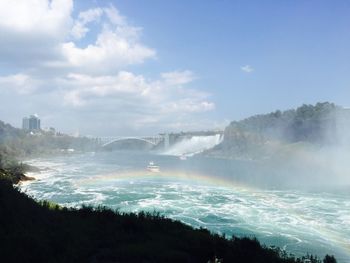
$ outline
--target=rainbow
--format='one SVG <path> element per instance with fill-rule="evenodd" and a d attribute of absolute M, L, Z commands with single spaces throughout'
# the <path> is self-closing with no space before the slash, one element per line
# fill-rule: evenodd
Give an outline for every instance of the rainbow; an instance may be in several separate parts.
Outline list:
<path fill-rule="evenodd" d="M 110 173 L 92 176 L 90 177 L 78 180 L 78 182 L 83 184 L 92 182 L 101 181 L 120 181 L 140 179 L 162 179 L 177 180 L 186 182 L 191 183 L 199 183 L 203 185 L 208 185 L 212 186 L 229 188 L 241 191 L 251 191 L 255 193 L 256 189 L 231 180 L 211 176 L 204 174 L 195 173 L 191 172 L 191 173 L 180 171 L 172 170 L 174 171 L 162 171 L 159 173 L 154 173 L 143 170 L 132 170 L 134 171 L 116 172 Z"/>

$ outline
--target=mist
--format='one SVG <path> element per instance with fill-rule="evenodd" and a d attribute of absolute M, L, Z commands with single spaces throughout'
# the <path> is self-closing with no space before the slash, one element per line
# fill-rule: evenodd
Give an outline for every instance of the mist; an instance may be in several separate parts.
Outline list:
<path fill-rule="evenodd" d="M 320 139 L 308 144 L 301 145 L 301 142 L 297 142 L 291 150 L 287 151 L 288 154 L 277 157 L 279 167 L 283 169 L 283 161 L 286 165 L 286 175 L 283 177 L 297 177 L 292 181 L 296 187 L 318 187 L 325 188 L 350 187 L 350 139 L 350 111 L 342 108 L 340 108 L 329 114 L 329 118 L 324 124 L 319 126 Z"/>
<path fill-rule="evenodd" d="M 207 136 L 195 136 L 188 138 L 184 138 L 174 144 L 164 151 L 162 154 L 169 155 L 180 156 L 184 155 L 188 156 L 192 156 L 200 153 L 213 147 L 217 145 L 222 141 L 223 137 L 222 135 L 218 134 L 217 135 Z"/>
<path fill-rule="evenodd" d="M 204 156 L 227 159 L 244 162 L 246 169 L 238 173 L 228 164 L 231 176 L 234 180 L 239 179 L 255 185 L 266 187 L 287 187 L 297 189 L 336 189 L 340 187 L 348 187 L 350 183 L 349 175 L 350 169 L 350 110 L 326 102 L 313 105 L 304 105 L 294 110 L 278 111 L 267 114 L 258 115 L 239 121 L 234 121 L 225 129 L 223 141 L 209 150 L 204 152 Z M 224 177 L 231 177 L 226 172 Z"/>

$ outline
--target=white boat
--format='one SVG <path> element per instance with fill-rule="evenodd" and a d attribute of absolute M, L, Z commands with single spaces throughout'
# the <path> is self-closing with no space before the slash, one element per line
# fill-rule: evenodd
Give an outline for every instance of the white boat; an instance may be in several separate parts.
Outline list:
<path fill-rule="evenodd" d="M 183 154 L 184 155 L 179 156 L 179 159 L 182 160 L 187 160 L 187 156 Z"/>
<path fill-rule="evenodd" d="M 160 170 L 160 168 L 157 164 L 156 166 L 152 160 L 147 167 L 147 170 L 151 172 L 159 172 Z"/>

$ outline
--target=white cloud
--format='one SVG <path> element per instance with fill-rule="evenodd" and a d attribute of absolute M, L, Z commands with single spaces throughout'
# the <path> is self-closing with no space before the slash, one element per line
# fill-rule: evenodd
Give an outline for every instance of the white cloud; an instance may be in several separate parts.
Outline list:
<path fill-rule="evenodd" d="M 47 61 L 60 58 L 59 44 L 63 42 L 70 30 L 72 21 L 71 17 L 71 13 L 73 9 L 73 4 L 72 0 L 20 0 L 16 1 L 8 0 L 2 0 L 0 3 L 0 55 L 1 59 L 0 63 L 15 68 L 26 68 L 36 66 Z"/>
<path fill-rule="evenodd" d="M 24 74 L 12 74 L 14 75 L 2 76 L 0 78 L 0 89 L 4 89 L 9 90 L 13 89 L 14 90 L 18 93 L 22 95 L 30 94 L 34 92 L 38 87 L 40 85 L 40 81 L 34 79 L 28 75 Z"/>
<path fill-rule="evenodd" d="M 93 8 L 80 12 L 75 20 L 72 16 L 73 6 L 73 0 L 20 0 L 15 2 L 8 0 L 1 0 L 0 5 L 0 53 L 1 59 L 0 63 L 23 68 L 35 67 L 48 68 L 55 70 L 68 72 L 72 71 L 94 73 L 110 73 L 129 65 L 139 64 L 150 58 L 155 58 L 156 54 L 155 50 L 144 45 L 140 40 L 142 29 L 128 24 L 126 18 L 120 15 L 118 10 L 114 6 Z M 92 26 L 96 27 L 88 40 L 84 39 L 90 31 Z"/>
<path fill-rule="evenodd" d="M 194 75 L 191 71 L 187 70 L 185 71 L 175 71 L 163 73 L 162 72 L 161 76 L 165 81 L 167 84 L 172 85 L 179 85 L 188 83 L 194 80 Z"/>
<path fill-rule="evenodd" d="M 96 76 L 84 74 L 71 73 L 64 77 L 50 79 L 40 82 L 30 75 L 19 74 L 0 78 L 0 95 L 1 101 L 11 100 L 9 92 L 21 94 L 16 99 L 18 105 L 25 109 L 22 113 L 38 112 L 44 120 L 51 121 L 45 126 L 54 126 L 59 129 L 65 126 L 72 130 L 80 129 L 83 134 L 107 135 L 126 134 L 150 134 L 165 131 L 176 131 L 192 129 L 200 129 L 213 127 L 204 115 L 208 112 L 215 109 L 215 105 L 210 99 L 210 95 L 178 84 L 170 85 L 161 77 L 154 80 L 150 80 L 141 75 L 137 75 L 126 71 L 122 71 L 114 75 L 104 75 Z M 48 90 L 42 89 L 43 86 L 60 87 Z M 45 116 L 52 116 L 48 120 Z"/>
<path fill-rule="evenodd" d="M 80 71 L 95 72 L 109 72 L 117 70 L 127 65 L 134 64 L 138 64 L 144 62 L 144 60 L 155 56 L 155 51 L 141 44 L 120 36 L 117 32 L 111 30 L 107 26 L 98 37 L 95 43 L 83 48 L 78 47 L 74 42 L 70 42 L 62 44 L 62 50 L 63 54 L 70 66 L 76 68 Z"/>
<path fill-rule="evenodd" d="M 72 36 L 76 39 L 80 39 L 84 37 L 89 30 L 87 26 L 87 24 L 91 22 L 96 21 L 102 16 L 103 12 L 104 11 L 100 8 L 93 8 L 95 9 L 90 9 L 86 11 L 80 13 L 77 20 L 76 20 L 74 25 L 71 31 Z"/>
<path fill-rule="evenodd" d="M 96 77 L 87 75 L 73 74 L 68 75 L 67 78 L 61 80 L 62 84 L 63 85 L 69 88 L 64 94 L 65 103 L 70 104 L 77 107 L 92 104 L 97 100 L 95 99 L 106 98 L 110 99 L 113 97 L 123 98 L 123 96 L 133 100 L 137 97 L 143 96 L 144 92 L 149 88 L 142 76 L 136 76 L 130 72 L 122 71 L 115 76 L 100 76 Z"/>
<path fill-rule="evenodd" d="M 12 32 L 25 33 L 30 32 L 34 33 L 37 32 L 41 32 L 47 35 L 54 35 L 62 33 L 70 21 L 70 15 L 72 10 L 73 4 L 72 0 L 54 0 L 50 1 L 46 0 L 16 0 L 15 2 L 12 0 L 2 0 L 0 3 L 0 28 L 4 29 L 5 28 Z"/>
<path fill-rule="evenodd" d="M 126 24 L 126 18 L 121 15 L 120 14 L 118 10 L 112 5 L 108 8 L 104 8 L 104 11 L 112 24 L 120 26 L 125 26 Z"/>
<path fill-rule="evenodd" d="M 142 29 L 138 27 L 130 26 L 127 22 L 125 17 L 121 16 L 119 12 L 114 6 L 103 8 L 95 8 L 79 13 L 78 19 L 76 20 L 71 33 L 77 39 L 81 39 L 85 37 L 86 33 L 90 30 L 88 26 L 91 22 L 95 22 L 101 26 L 101 32 L 97 34 L 95 43 L 91 43 L 84 47 L 79 46 L 73 41 L 62 43 L 62 53 L 68 65 L 80 72 L 99 73 L 114 72 L 128 65 L 143 63 L 147 59 L 155 57 L 156 51 L 146 46 L 140 42 L 140 37 Z"/>
<path fill-rule="evenodd" d="M 65 108 L 80 114 L 80 118 L 86 118 L 86 122 L 93 120 L 98 122 L 100 127 L 112 126 L 111 129 L 128 130 L 128 132 L 135 132 L 141 129 L 144 130 L 152 129 L 158 132 L 165 130 L 169 131 L 196 127 L 197 119 L 195 116 L 215 109 L 215 104 L 209 100 L 210 95 L 197 90 L 189 89 L 180 84 L 169 84 L 166 80 L 161 77 L 158 79 L 150 80 L 141 75 L 136 75 L 130 72 L 122 71 L 115 75 L 111 75 L 95 76 L 83 74 L 70 74 L 64 78 L 60 79 L 58 85 L 61 87 L 60 94 L 64 99 L 63 103 Z"/>
<path fill-rule="evenodd" d="M 145 45 L 141 40 L 142 28 L 130 25 L 126 17 L 122 16 L 113 5 L 93 8 L 80 12 L 73 18 L 73 0 L 0 0 L 0 64 L 5 65 L 7 70 L 0 71 L 0 107 L 16 107 L 8 102 L 15 100 L 25 115 L 31 112 L 40 112 L 44 120 L 47 115 L 52 120 L 56 118 L 56 125 L 71 125 L 73 130 L 80 126 L 84 132 L 91 131 L 98 126 L 102 129 L 132 130 L 136 132 L 140 129 L 156 131 L 194 127 L 201 122 L 199 115 L 215 109 L 215 104 L 210 101 L 210 94 L 187 87 L 196 77 L 190 70 L 165 72 L 155 79 L 150 79 L 140 74 L 135 74 L 130 71 L 130 65 L 139 64 L 156 57 L 156 50 Z"/>
<path fill-rule="evenodd" d="M 93 76 L 78 74 L 71 74 L 61 80 L 61 85 L 68 87 L 64 94 L 65 103 L 78 107 L 90 105 L 94 103 L 101 98 L 107 98 L 112 101 L 114 97 L 118 100 L 126 98 L 132 103 L 141 103 L 144 108 L 157 109 L 157 112 L 165 114 L 174 113 L 185 113 L 202 112 L 215 109 L 214 103 L 206 101 L 209 95 L 202 92 L 181 87 L 184 82 L 177 82 L 169 83 L 167 79 L 152 80 L 147 80 L 141 75 L 136 75 L 130 72 L 122 71 L 115 76 L 106 75 L 97 77 Z M 175 75 L 181 75 L 178 71 Z"/>
<path fill-rule="evenodd" d="M 242 65 L 241 70 L 246 73 L 250 73 L 254 71 L 254 68 L 249 65 L 244 65 L 246 66 L 243 66 Z"/>

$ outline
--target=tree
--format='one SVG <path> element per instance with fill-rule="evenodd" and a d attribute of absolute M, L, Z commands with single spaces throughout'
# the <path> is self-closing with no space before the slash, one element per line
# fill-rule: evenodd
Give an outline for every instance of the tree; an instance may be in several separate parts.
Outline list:
<path fill-rule="evenodd" d="M 323 262 L 324 263 L 337 263 L 337 262 L 334 256 L 332 255 L 328 255 L 328 254 L 324 257 Z"/>

